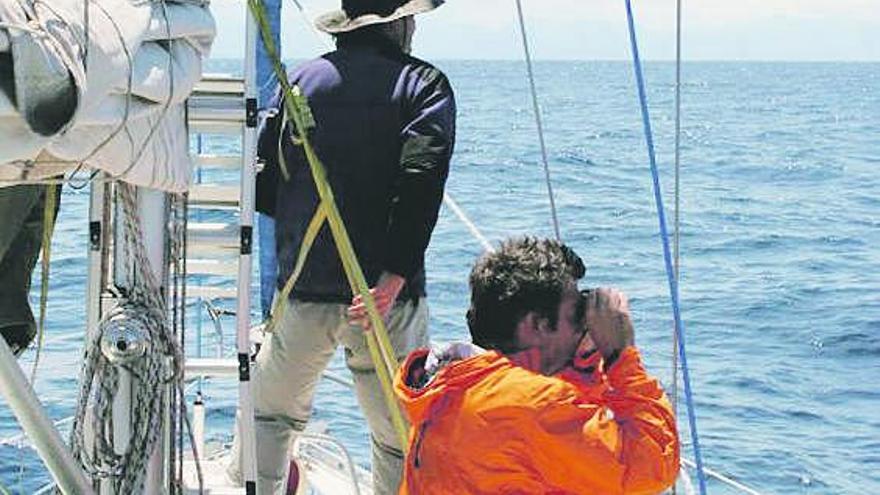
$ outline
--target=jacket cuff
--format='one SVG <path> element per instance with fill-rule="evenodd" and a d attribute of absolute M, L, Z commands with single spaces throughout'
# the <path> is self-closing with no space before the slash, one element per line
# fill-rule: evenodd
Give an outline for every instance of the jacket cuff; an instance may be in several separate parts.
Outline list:
<path fill-rule="evenodd" d="M 408 282 L 412 279 L 421 266 L 419 259 L 414 259 L 402 251 L 392 250 L 384 265 L 384 270 L 391 273 L 402 277 Z"/>
<path fill-rule="evenodd" d="M 636 347 L 632 346 L 628 346 L 621 351 L 618 358 L 615 361 L 606 371 L 606 375 L 612 388 L 618 389 L 626 387 L 628 383 L 632 382 L 633 378 L 642 376 L 646 373 L 640 357 L 640 353 Z"/>

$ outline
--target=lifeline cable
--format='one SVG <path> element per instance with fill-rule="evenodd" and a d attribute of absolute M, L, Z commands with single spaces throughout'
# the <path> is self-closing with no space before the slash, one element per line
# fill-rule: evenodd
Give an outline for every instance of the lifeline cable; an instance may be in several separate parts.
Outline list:
<path fill-rule="evenodd" d="M 680 312 L 678 285 L 673 269 L 668 234 L 653 140 L 644 81 L 637 43 L 631 4 L 631 0 L 625 0 L 628 27 L 633 57 L 634 68 L 651 170 L 665 263 L 678 343 L 678 351 L 681 359 L 681 363 L 685 397 L 701 495 L 706 495 L 706 482 L 697 430 L 689 372 L 687 361 L 683 328 Z"/>

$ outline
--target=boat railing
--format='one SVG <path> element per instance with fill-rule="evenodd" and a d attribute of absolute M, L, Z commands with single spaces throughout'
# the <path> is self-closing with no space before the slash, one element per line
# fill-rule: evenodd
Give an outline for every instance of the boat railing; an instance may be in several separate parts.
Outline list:
<path fill-rule="evenodd" d="M 325 434 L 302 433 L 297 436 L 292 448 L 292 456 L 300 465 L 303 470 L 308 471 L 311 463 L 315 463 L 332 459 L 338 463 L 336 472 L 345 473 L 348 477 L 347 481 L 351 487 L 351 493 L 355 495 L 361 495 L 361 479 L 356 464 L 348 451 L 343 444 L 333 437 Z"/>

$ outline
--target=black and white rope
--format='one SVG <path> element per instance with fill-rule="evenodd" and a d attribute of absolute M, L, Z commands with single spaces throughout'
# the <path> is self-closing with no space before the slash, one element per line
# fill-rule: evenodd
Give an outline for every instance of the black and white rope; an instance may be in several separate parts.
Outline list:
<path fill-rule="evenodd" d="M 160 285 L 148 259 L 137 212 L 136 188 L 121 182 L 118 186 L 118 199 L 121 205 L 124 246 L 130 265 L 134 270 L 131 287 L 123 304 L 109 314 L 105 320 L 115 317 L 139 318 L 148 332 L 145 354 L 128 365 L 118 366 L 109 362 L 99 348 L 105 325 L 100 325 L 86 348 L 81 388 L 71 438 L 71 448 L 84 469 L 95 478 L 109 478 L 116 493 L 141 493 L 149 460 L 161 432 L 167 397 L 161 390 L 169 383 L 174 382 L 176 393 L 181 393 L 183 373 L 183 353 L 168 322 L 165 302 Z M 135 378 L 131 395 L 131 434 L 124 453 L 119 454 L 114 450 L 113 427 L 113 399 L 119 391 L 121 369 L 125 369 Z M 87 412 L 90 401 L 95 405 L 91 419 L 91 429 L 95 434 L 94 456 L 89 456 L 85 436 Z"/>

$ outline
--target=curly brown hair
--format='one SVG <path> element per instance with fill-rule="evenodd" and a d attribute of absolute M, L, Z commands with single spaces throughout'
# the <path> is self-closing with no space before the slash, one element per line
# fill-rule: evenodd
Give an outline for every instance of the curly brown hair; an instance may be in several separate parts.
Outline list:
<path fill-rule="evenodd" d="M 515 350 L 515 329 L 521 319 L 531 311 L 548 320 L 552 328 L 556 329 L 558 310 L 563 293 L 567 286 L 583 277 L 586 270 L 583 261 L 572 249 L 559 241 L 532 237 L 522 237 L 504 241 L 497 251 L 485 254 L 477 261 L 470 274 L 471 304 L 467 314 L 467 321 L 473 342 L 480 346 L 505 352 Z"/>

